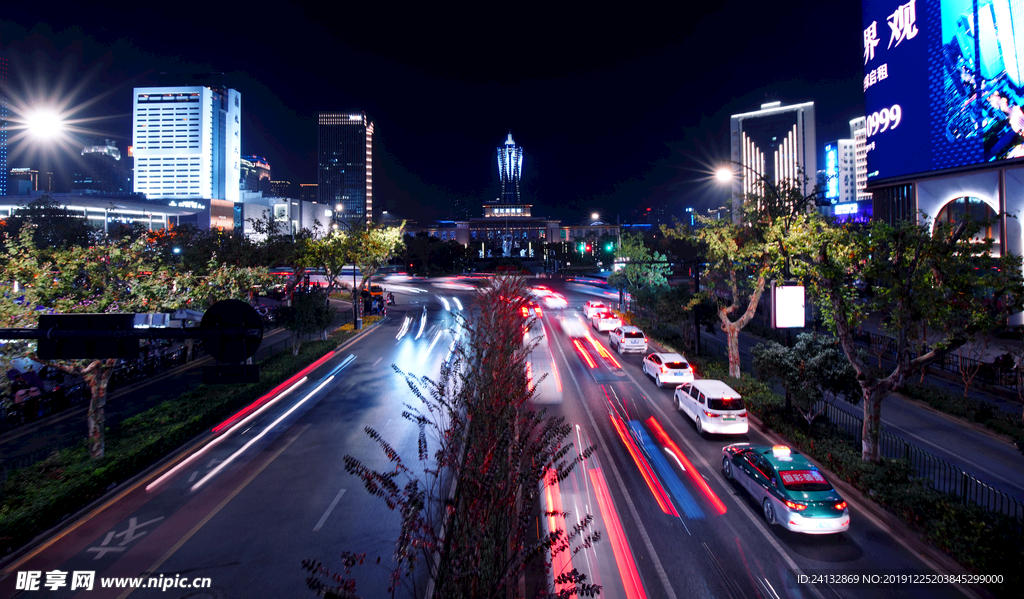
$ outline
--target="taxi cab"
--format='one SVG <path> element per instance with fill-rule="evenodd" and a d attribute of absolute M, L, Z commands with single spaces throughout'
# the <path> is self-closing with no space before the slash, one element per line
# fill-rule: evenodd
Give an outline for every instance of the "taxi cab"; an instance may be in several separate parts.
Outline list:
<path fill-rule="evenodd" d="M 383 299 L 384 291 L 382 286 L 374 284 L 370 286 L 370 293 L 371 297 L 378 300 Z"/>
<path fill-rule="evenodd" d="M 725 478 L 736 480 L 758 503 L 767 522 L 771 525 L 778 524 L 791 531 L 809 534 L 833 534 L 849 530 L 850 518 L 847 504 L 816 467 L 800 453 L 782 445 L 766 446 L 738 443 L 723 447 L 722 470 Z"/>

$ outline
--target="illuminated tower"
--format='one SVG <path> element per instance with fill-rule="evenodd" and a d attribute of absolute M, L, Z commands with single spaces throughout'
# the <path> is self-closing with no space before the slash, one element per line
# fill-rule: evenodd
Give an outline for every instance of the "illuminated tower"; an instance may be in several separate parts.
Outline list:
<path fill-rule="evenodd" d="M 336 220 L 352 221 L 362 219 L 369 223 L 372 219 L 372 156 L 374 124 L 363 112 L 340 113 L 320 112 L 319 117 L 318 142 L 319 161 L 317 190 L 319 202 L 334 207 Z"/>
<path fill-rule="evenodd" d="M 8 62 L 6 58 L 0 57 L 0 196 L 8 195 L 7 185 L 8 171 L 7 147 L 8 127 L 8 105 L 9 101 L 7 93 L 9 70 Z"/>
<path fill-rule="evenodd" d="M 810 102 L 783 107 L 780 102 L 764 103 L 758 111 L 731 116 L 731 149 L 732 161 L 737 164 L 737 177 L 733 178 L 734 214 L 738 214 L 739 204 L 748 193 L 762 194 L 770 192 L 763 187 L 762 178 L 777 187 L 787 181 L 801 186 L 804 194 L 810 194 L 815 183 L 816 169 L 816 153 L 814 102 Z"/>
<path fill-rule="evenodd" d="M 510 132 L 504 146 L 497 149 L 497 163 L 502 186 L 500 200 L 504 204 L 521 204 L 520 187 L 522 164 L 522 148 L 516 146 Z"/>

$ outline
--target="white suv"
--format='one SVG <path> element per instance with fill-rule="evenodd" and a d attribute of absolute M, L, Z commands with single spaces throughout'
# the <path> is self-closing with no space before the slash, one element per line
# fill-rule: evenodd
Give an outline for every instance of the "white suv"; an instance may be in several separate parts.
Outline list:
<path fill-rule="evenodd" d="M 648 341 L 642 330 L 634 326 L 622 326 L 612 330 L 609 336 L 609 344 L 611 348 L 617 350 L 620 355 L 628 351 L 636 351 L 644 354 L 648 349 Z"/>
<path fill-rule="evenodd" d="M 610 311 L 610 308 L 601 302 L 593 301 L 587 301 L 583 308 L 584 315 L 588 320 L 592 318 L 594 314 L 599 312 Z"/>

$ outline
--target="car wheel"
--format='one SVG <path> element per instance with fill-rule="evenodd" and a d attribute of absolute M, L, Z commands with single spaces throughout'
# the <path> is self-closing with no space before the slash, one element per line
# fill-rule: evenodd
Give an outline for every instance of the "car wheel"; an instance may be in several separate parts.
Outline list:
<path fill-rule="evenodd" d="M 731 460 L 728 456 L 723 456 L 722 466 L 722 470 L 723 474 L 726 479 L 733 479 Z"/>
<path fill-rule="evenodd" d="M 619 354 L 619 355 L 623 355 L 625 353 L 623 349 L 623 347 L 620 342 L 620 344 L 618 344 L 616 349 Z"/>
<path fill-rule="evenodd" d="M 655 376 L 655 381 L 658 388 L 662 388 L 663 386 L 662 382 L 660 378 L 660 374 Z"/>
<path fill-rule="evenodd" d="M 678 394 L 674 394 L 673 397 L 674 407 L 676 411 L 680 411 L 681 409 L 681 403 L 678 398 Z"/>
<path fill-rule="evenodd" d="M 770 525 L 774 525 L 776 522 L 774 510 L 772 506 L 771 502 L 769 498 L 765 498 L 762 503 L 763 511 L 766 522 Z"/>
<path fill-rule="evenodd" d="M 703 436 L 704 433 L 702 425 L 702 422 L 699 416 L 695 419 L 695 425 L 697 434 Z"/>

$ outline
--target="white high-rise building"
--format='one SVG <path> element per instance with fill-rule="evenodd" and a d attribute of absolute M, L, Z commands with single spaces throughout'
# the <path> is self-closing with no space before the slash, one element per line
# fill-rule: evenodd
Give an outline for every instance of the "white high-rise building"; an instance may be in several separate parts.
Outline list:
<path fill-rule="evenodd" d="M 787 181 L 802 186 L 804 194 L 811 194 L 817 174 L 814 102 L 809 102 L 783 107 L 780 101 L 762 104 L 760 110 L 731 116 L 731 153 L 737 176 L 733 180 L 734 215 L 739 215 L 739 205 L 747 194 L 769 192 L 764 187 L 764 181 L 776 187 Z"/>
<path fill-rule="evenodd" d="M 240 94 L 235 90 L 220 86 L 166 87 L 135 88 L 133 104 L 133 153 L 135 161 L 134 190 L 150 198 L 187 199 L 215 199 L 237 202 L 239 198 L 240 160 Z"/>
<path fill-rule="evenodd" d="M 854 142 L 855 162 L 856 192 L 856 197 L 858 201 L 868 201 L 872 199 L 872 194 L 865 191 L 868 177 L 867 166 L 867 138 L 866 117 L 859 117 L 850 121 L 851 136 Z"/>

